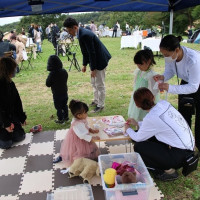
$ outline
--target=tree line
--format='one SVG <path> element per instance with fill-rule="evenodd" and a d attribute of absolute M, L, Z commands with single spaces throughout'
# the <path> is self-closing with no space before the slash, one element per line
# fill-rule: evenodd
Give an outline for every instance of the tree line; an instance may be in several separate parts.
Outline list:
<path fill-rule="evenodd" d="M 8 32 L 14 29 L 20 34 L 22 27 L 27 31 L 31 23 L 33 23 L 41 25 L 44 31 L 47 26 L 51 23 L 55 23 L 61 28 L 65 19 L 69 16 L 75 18 L 79 22 L 83 24 L 90 24 L 92 19 L 97 26 L 104 24 L 110 28 L 112 28 L 117 20 L 120 25 L 122 30 L 125 30 L 125 26 L 126 22 L 133 28 L 137 25 L 142 29 L 146 29 L 156 25 L 162 26 L 162 22 L 164 22 L 166 30 L 166 33 L 168 33 L 169 27 L 169 18 L 170 20 L 169 12 L 90 12 L 92 13 L 72 14 L 74 15 L 64 14 L 53 14 L 37 15 L 25 16 L 21 18 L 20 22 L 16 22 L 2 26 L 0 26 L 0 30 L 4 32 L 8 31 Z M 175 12 L 174 13 L 173 34 L 179 34 L 183 35 L 185 31 L 189 25 L 195 25 L 195 29 L 200 28 L 200 6 L 195 6 L 197 7 L 190 8 Z"/>

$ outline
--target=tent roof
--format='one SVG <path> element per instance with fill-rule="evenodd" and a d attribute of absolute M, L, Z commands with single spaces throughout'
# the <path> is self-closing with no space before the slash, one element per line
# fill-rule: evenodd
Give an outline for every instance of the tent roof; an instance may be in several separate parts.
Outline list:
<path fill-rule="evenodd" d="M 0 0 L 0 17 L 19 16 L 31 15 L 36 14 L 46 14 L 59 13 L 80 12 L 103 11 L 142 11 L 140 12 L 149 11 L 168 12 L 172 7 L 174 11 L 190 7 L 195 6 L 200 4 L 200 0 Z M 44 4 L 36 5 L 28 5 L 31 4 L 36 4 L 41 2 Z"/>

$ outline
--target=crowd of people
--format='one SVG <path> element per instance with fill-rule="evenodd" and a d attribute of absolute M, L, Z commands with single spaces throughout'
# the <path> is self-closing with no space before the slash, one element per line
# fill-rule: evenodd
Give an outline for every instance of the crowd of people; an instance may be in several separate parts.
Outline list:
<path fill-rule="evenodd" d="M 194 50 L 180 45 L 181 37 L 176 37 L 173 35 L 167 35 L 161 41 L 160 46 L 160 50 L 165 60 L 165 70 L 163 75 L 158 74 L 150 68 L 155 64 L 154 55 L 150 49 L 141 50 L 136 53 L 134 57 L 134 62 L 138 68 L 135 73 L 135 81 L 128 111 L 128 118 L 125 125 L 125 135 L 129 136 L 135 143 L 134 150 L 140 154 L 148 169 L 152 171 L 155 178 L 164 181 L 173 180 L 178 178 L 177 169 L 181 168 L 186 158 L 192 154 L 196 148 L 200 151 L 200 127 L 198 122 L 200 119 L 200 91 L 199 87 L 200 83 L 200 53 Z M 105 70 L 107 69 L 111 55 L 107 49 L 95 33 L 94 21 L 89 29 L 81 27 L 75 19 L 68 17 L 63 24 L 64 28 L 62 38 L 69 34 L 73 37 L 77 36 L 80 46 L 83 58 L 83 63 L 82 72 L 85 73 L 89 64 L 91 79 L 91 83 L 94 93 L 94 98 L 90 105 L 94 107 L 93 113 L 101 112 L 105 106 Z M 24 140 L 25 134 L 22 125 L 26 125 L 26 116 L 23 110 L 22 103 L 18 92 L 12 79 L 15 75 L 17 63 L 17 59 L 2 57 L 0 60 L 0 92 L 2 96 L 0 99 L 0 148 L 6 149 L 11 147 L 14 142 Z M 88 133 L 95 133 L 99 132 L 88 127 L 87 118 L 88 107 L 85 103 L 78 100 L 71 100 L 69 104 L 69 108 L 73 116 L 73 119 L 68 133 L 62 144 L 59 157 L 54 160 L 54 163 L 64 161 L 70 164 L 76 159 L 82 157 L 93 159 L 97 159 L 100 152 L 94 141 L 99 139 L 99 137 L 93 137 Z M 49 74 L 46 80 L 46 86 L 51 87 L 55 108 L 57 111 L 58 120 L 55 122 L 61 124 L 69 120 L 68 111 L 68 90 L 67 86 L 68 74 L 58 56 L 52 54 L 48 60 L 47 68 Z M 159 93 L 164 90 L 171 94 L 179 94 L 178 111 L 168 102 L 164 100 L 159 100 Z M 31 26 L 29 34 L 32 34 L 33 38 L 40 49 L 41 32 L 38 26 Z M 0 42 L 6 51 L 17 48 L 16 41 L 16 37 L 14 34 L 10 37 L 12 44 Z M 175 76 L 182 79 L 181 83 L 176 85 L 169 84 L 165 82 Z M 196 117 L 195 128 L 195 140 L 191 130 L 191 119 L 194 112 Z M 57 33 L 56 25 L 50 25 L 51 30 L 45 29 L 47 35 L 52 34 L 53 30 Z M 120 27 L 119 23 L 116 23 L 116 28 Z M 51 41 L 55 46 L 55 40 Z M 191 104 L 190 108 L 187 104 Z M 136 127 L 134 130 L 132 126 Z"/>

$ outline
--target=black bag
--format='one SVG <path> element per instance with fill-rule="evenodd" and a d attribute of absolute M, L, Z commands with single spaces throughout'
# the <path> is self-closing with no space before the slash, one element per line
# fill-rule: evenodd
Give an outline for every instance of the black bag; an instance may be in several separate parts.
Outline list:
<path fill-rule="evenodd" d="M 185 108 L 183 109 L 188 111 L 188 115 L 189 113 L 193 115 L 195 114 L 195 103 L 193 98 L 189 97 L 182 97 L 180 101 L 180 106 Z"/>
<path fill-rule="evenodd" d="M 186 176 L 192 172 L 197 169 L 199 158 L 199 156 L 197 152 L 192 152 L 186 159 L 183 165 L 183 168 L 182 173 L 185 177 Z"/>
<path fill-rule="evenodd" d="M 114 31 L 117 31 L 118 27 L 115 23 L 114 27 Z"/>

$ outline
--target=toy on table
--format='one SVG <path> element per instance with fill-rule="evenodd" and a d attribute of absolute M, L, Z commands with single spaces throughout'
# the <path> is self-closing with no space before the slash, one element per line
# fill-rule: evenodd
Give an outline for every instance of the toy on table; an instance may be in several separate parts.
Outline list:
<path fill-rule="evenodd" d="M 112 168 L 107 168 L 109 169 L 106 169 L 104 174 L 103 177 L 105 184 L 107 188 L 111 188 L 115 186 L 115 177 L 117 174 L 116 170 Z"/>
<path fill-rule="evenodd" d="M 112 117 L 106 117 L 102 118 L 102 122 L 106 124 L 106 125 L 113 126 L 120 128 L 123 127 L 125 122 L 122 116 L 114 116 Z"/>
<path fill-rule="evenodd" d="M 123 135 L 123 130 L 122 130 L 119 128 L 105 128 L 104 131 L 108 136 L 114 136 Z"/>
<path fill-rule="evenodd" d="M 83 182 L 88 182 L 89 184 L 92 178 L 92 177 L 96 175 L 99 176 L 100 172 L 98 163 L 96 161 L 86 158 L 79 158 L 75 160 L 74 160 L 73 164 L 70 166 L 69 173 L 70 177 L 79 176 L 83 178 Z"/>

